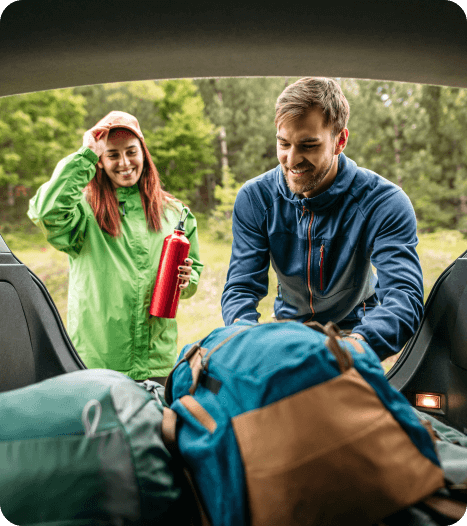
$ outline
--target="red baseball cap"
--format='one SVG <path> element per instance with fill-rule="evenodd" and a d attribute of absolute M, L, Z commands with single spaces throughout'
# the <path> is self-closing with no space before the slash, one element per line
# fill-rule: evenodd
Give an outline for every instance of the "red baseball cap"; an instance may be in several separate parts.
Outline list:
<path fill-rule="evenodd" d="M 153 162 L 144 139 L 138 120 L 132 115 L 122 111 L 112 111 L 99 121 L 93 128 L 100 127 L 107 128 L 109 131 L 113 129 L 120 128 L 127 129 L 136 135 L 141 142 L 150 173 L 147 175 L 155 175 L 159 180 L 159 174 Z"/>

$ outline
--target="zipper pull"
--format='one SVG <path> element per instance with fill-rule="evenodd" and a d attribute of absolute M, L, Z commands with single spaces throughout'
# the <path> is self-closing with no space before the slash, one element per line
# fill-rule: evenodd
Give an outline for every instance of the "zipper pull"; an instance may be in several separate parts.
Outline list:
<path fill-rule="evenodd" d="M 320 270 L 320 290 L 322 291 L 324 287 L 323 286 L 323 277 L 324 257 L 324 244 L 322 244 L 320 248 L 320 260 L 319 264 Z"/>
<path fill-rule="evenodd" d="M 306 213 L 307 211 L 306 207 L 304 205 L 302 208 L 302 214 L 299 221 L 299 223 L 300 225 L 301 221 Z"/>
<path fill-rule="evenodd" d="M 119 202 L 119 205 L 123 206 L 122 207 L 122 216 L 125 216 L 125 202 Z"/>

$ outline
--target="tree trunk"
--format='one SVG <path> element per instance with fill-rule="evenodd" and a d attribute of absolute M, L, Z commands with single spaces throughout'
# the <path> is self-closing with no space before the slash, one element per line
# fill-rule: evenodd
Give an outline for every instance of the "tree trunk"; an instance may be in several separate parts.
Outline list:
<path fill-rule="evenodd" d="M 395 159 L 397 167 L 399 167 L 400 163 L 400 148 L 398 147 L 400 134 L 397 124 L 395 125 L 394 126 L 395 136 L 394 147 Z M 400 175 L 400 171 L 398 171 L 397 176 L 397 185 L 402 188 L 402 178 Z"/>
<path fill-rule="evenodd" d="M 464 196 L 460 196 L 459 201 L 460 201 L 459 208 L 459 212 L 461 217 L 467 217 L 467 196 L 463 195 Z"/>
<path fill-rule="evenodd" d="M 215 177 L 214 173 L 209 173 L 204 176 L 204 180 L 202 185 L 198 189 L 198 206 L 205 210 L 209 212 L 215 208 L 214 192 L 215 186 Z"/>
<path fill-rule="evenodd" d="M 228 152 L 226 136 L 226 129 L 224 125 L 225 124 L 221 124 L 219 133 L 219 137 L 221 152 L 221 169 L 222 185 L 225 186 L 226 180 L 227 171 L 229 167 L 228 156 Z M 223 113 L 223 101 L 222 92 L 218 85 L 218 79 L 213 79 L 213 83 L 214 85 L 221 110 L 221 116 Z"/>
<path fill-rule="evenodd" d="M 9 183 L 8 186 L 7 200 L 7 204 L 12 207 L 16 206 L 15 205 L 15 185 Z"/>
<path fill-rule="evenodd" d="M 222 179 L 222 183 L 224 187 L 226 183 L 226 177 L 227 171 L 229 167 L 228 158 L 228 153 L 226 137 L 226 131 L 224 126 L 222 125 L 219 132 L 219 137 L 221 149 L 221 161 Z"/>

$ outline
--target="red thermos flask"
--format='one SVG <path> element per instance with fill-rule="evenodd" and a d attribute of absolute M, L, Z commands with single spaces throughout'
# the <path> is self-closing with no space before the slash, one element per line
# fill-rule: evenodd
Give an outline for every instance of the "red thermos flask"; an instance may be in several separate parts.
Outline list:
<path fill-rule="evenodd" d="M 180 220 L 173 233 L 165 238 L 162 250 L 160 263 L 149 310 L 149 313 L 153 316 L 164 318 L 175 318 L 178 306 L 181 291 L 179 287 L 180 281 L 178 277 L 179 272 L 178 267 L 183 264 L 189 253 L 190 243 L 184 234 L 184 223 L 189 212 L 188 208 L 184 207 L 181 212 Z M 185 210 L 187 212 L 183 220 L 182 218 Z"/>

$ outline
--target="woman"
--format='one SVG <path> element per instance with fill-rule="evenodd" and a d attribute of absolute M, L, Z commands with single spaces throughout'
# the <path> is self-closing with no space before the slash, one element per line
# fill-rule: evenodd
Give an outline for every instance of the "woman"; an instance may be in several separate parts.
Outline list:
<path fill-rule="evenodd" d="M 112 111 L 83 135 L 83 145 L 78 151 L 59 162 L 50 181 L 41 186 L 31 201 L 28 215 L 44 232 L 52 246 L 69 254 L 70 267 L 67 329 L 75 347 L 88 368 L 104 368 L 117 370 L 138 381 L 150 379 L 163 383 L 176 360 L 177 325 L 175 320 L 151 317 L 148 312 L 159 263 L 164 238 L 173 232 L 179 220 L 182 204 L 161 188 L 158 172 L 152 161 L 136 118 L 124 112 Z M 181 298 L 189 298 L 195 293 L 203 266 L 200 261 L 195 217 L 190 212 L 185 222 L 185 234 L 191 242 L 189 257 L 180 268 Z"/>

